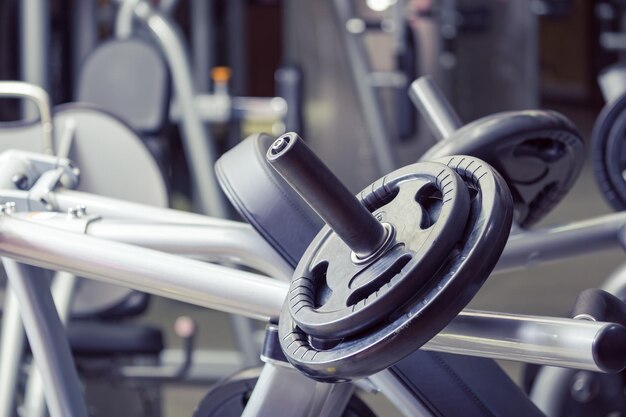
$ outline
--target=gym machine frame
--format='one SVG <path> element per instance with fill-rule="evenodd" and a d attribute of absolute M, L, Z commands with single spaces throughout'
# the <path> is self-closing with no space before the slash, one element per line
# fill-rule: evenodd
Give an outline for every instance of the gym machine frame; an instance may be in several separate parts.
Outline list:
<path fill-rule="evenodd" d="M 169 210 L 150 207 L 68 190 L 49 191 L 47 200 L 56 210 L 66 211 L 81 205 L 88 207 L 90 213 L 124 221 L 97 220 L 88 217 L 79 228 L 69 215 L 11 213 L 13 205 L 7 205 L 0 219 L 0 255 L 17 261 L 5 260 L 12 286 L 20 288 L 18 298 L 35 360 L 42 373 L 47 401 L 52 416 L 82 416 L 85 408 L 67 341 L 59 341 L 53 330 L 61 327 L 46 280 L 30 275 L 38 273 L 24 264 L 59 270 L 218 310 L 263 320 L 278 317 L 288 288 L 287 282 L 223 266 L 215 265 L 160 252 L 153 249 L 191 254 L 230 254 L 259 269 L 284 278 L 289 271 L 276 255 L 268 252 L 267 247 L 248 225 Z M 609 323 L 465 310 L 423 348 L 429 350 L 519 361 L 597 371 L 618 370 L 625 361 L 614 369 L 609 368 L 597 351 L 617 325 Z M 511 236 L 495 271 L 531 265 L 619 245 L 626 225 L 626 213 L 618 213 L 564 226 L 519 233 Z M 290 388 L 302 393 L 316 392 L 314 403 L 303 402 L 297 408 L 283 407 L 293 415 L 307 415 L 305 410 L 313 407 L 322 415 L 332 415 L 341 400 L 349 396 L 348 388 L 314 382 L 283 365 L 272 362 L 266 364 L 244 416 L 266 415 L 269 410 L 277 416 L 275 396 L 282 392 L 283 381 L 288 380 Z M 415 398 L 405 393 L 391 373 L 385 371 L 369 378 L 370 382 L 385 393 L 406 415 L 424 415 L 424 411 Z M 240 237 L 235 242 L 227 235 L 236 230 Z M 2 200 L 15 199 L 15 191 Z M 154 249 L 141 248 L 130 244 L 143 245 Z"/>

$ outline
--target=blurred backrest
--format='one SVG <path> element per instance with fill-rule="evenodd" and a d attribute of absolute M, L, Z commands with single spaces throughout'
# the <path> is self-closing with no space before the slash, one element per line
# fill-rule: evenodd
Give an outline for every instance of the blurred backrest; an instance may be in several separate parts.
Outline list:
<path fill-rule="evenodd" d="M 166 124 L 169 112 L 170 92 L 169 73 L 166 64 L 154 46 L 140 39 L 109 40 L 96 48 L 87 58 L 82 67 L 78 82 L 76 101 L 94 104 L 125 121 L 134 129 L 144 134 L 155 134 Z"/>

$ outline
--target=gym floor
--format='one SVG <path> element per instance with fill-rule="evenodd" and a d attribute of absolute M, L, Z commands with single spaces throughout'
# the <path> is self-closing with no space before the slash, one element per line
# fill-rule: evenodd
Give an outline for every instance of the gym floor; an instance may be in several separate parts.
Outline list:
<path fill-rule="evenodd" d="M 565 316 L 578 293 L 585 289 L 599 286 L 608 275 L 624 262 L 624 253 L 616 248 L 530 269 L 498 274 L 491 277 L 471 304 L 472 308 L 503 312 L 558 316 Z M 227 315 L 164 299 L 155 299 L 148 314 L 144 320 L 165 325 L 170 329 L 177 316 L 184 314 L 193 317 L 199 325 L 198 346 L 203 349 L 230 349 L 234 344 Z M 557 208 L 538 226 L 566 223 L 612 212 L 597 189 L 588 155 L 585 167 L 573 190 Z M 191 416 L 197 404 L 207 390 L 208 386 L 170 385 L 165 389 L 164 404 L 164 417 Z M 585 139 L 589 138 L 597 111 L 575 107 L 560 107 L 555 109 L 562 112 L 574 121 Z M 399 416 L 380 395 L 365 399 L 378 411 L 379 416 L 392 417 Z M 521 367 L 519 363 L 503 362 L 502 367 L 519 381 Z M 167 341 L 169 346 L 175 347 L 178 341 L 168 329 Z"/>

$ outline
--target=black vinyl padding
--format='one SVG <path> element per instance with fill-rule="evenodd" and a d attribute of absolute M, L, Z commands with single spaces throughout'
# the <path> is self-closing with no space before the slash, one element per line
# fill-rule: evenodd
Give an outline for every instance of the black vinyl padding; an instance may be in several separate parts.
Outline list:
<path fill-rule="evenodd" d="M 225 194 L 238 211 L 289 264 L 295 266 L 314 237 L 323 226 L 323 221 L 266 161 L 265 155 L 274 138 L 266 134 L 258 134 L 249 137 L 223 155 L 216 163 L 215 168 L 218 180 Z"/>
<path fill-rule="evenodd" d="M 85 357 L 147 355 L 158 355 L 164 348 L 163 332 L 159 327 L 142 324 L 113 322 L 109 323 L 79 320 L 71 322 L 68 328 L 68 336 L 73 353 L 79 357 Z"/>
<path fill-rule="evenodd" d="M 433 415 L 439 417 L 546 417 L 492 359 L 474 357 L 418 350 L 389 369 L 422 401 L 422 402 Z"/>

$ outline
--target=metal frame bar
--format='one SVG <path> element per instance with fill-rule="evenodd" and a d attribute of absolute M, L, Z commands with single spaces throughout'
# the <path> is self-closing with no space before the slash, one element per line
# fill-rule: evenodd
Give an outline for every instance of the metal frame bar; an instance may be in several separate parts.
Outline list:
<path fill-rule="evenodd" d="M 30 367 L 29 377 L 27 382 L 23 407 L 23 415 L 29 417 L 46 417 L 47 411 L 45 396 L 46 387 L 38 366 Z M 71 301 L 75 290 L 76 276 L 63 272 L 56 272 L 49 288 L 52 296 L 57 314 L 63 326 L 67 324 L 70 313 Z M 2 337 L 5 335 L 3 330 Z"/>
<path fill-rule="evenodd" d="M 31 82 L 11 81 L 0 81 L 0 97 L 12 97 L 28 99 L 33 102 L 36 106 L 42 128 L 42 137 L 43 153 L 48 154 L 53 154 L 53 142 L 52 138 L 53 126 L 50 98 L 45 89 Z M 36 117 L 37 114 L 28 109 L 28 117 Z M 24 5 L 34 3 L 29 1 L 20 2 Z M 27 77 L 24 79 L 29 79 L 34 77 Z"/>
<path fill-rule="evenodd" d="M 50 28 L 49 1 L 44 0 L 19 1 L 19 16 L 20 22 L 19 27 L 20 45 L 20 76 L 23 81 L 37 85 L 45 91 L 49 89 L 49 61 L 48 57 L 49 51 Z M 28 119 L 35 118 L 36 114 L 31 104 L 24 103 L 22 113 L 24 118 Z"/>
<path fill-rule="evenodd" d="M 28 266 L 7 258 L 3 258 L 2 262 L 13 292 L 20 306 L 20 312 L 25 332 L 28 338 L 32 353 L 43 383 L 45 397 L 51 417 L 87 417 L 87 408 L 82 393 L 82 387 L 74 364 L 69 342 L 53 301 L 48 280 L 41 276 L 44 271 Z"/>
<path fill-rule="evenodd" d="M 558 226 L 554 226 L 511 234 L 501 257 L 494 271 L 502 272 L 514 269 L 533 267 L 540 264 L 620 246 L 620 232 L 626 227 L 626 212 L 620 212 Z M 126 217 L 131 219 L 180 224 L 233 225 L 242 223 L 223 220 L 167 209 L 155 208 L 74 191 L 61 189 L 50 194 L 51 200 L 61 212 L 78 205 L 86 205 L 90 211 L 108 217 L 120 219 Z M 266 242 L 257 236 L 256 250 L 267 246 L 269 254 L 273 251 Z M 255 233 L 251 227 L 246 225 L 252 243 Z"/>
<path fill-rule="evenodd" d="M 12 417 L 14 414 L 17 388 L 16 383 L 20 371 L 22 354 L 24 349 L 25 335 L 20 314 L 20 308 L 13 291 L 7 291 L 5 297 L 5 302 L 2 317 L 2 335 L 0 347 L 0 417 Z"/>
<path fill-rule="evenodd" d="M 621 212 L 571 223 L 566 225 L 550 227 L 511 234 L 501 257 L 494 271 L 499 272 L 519 268 L 526 268 L 548 262 L 590 253 L 596 251 L 617 247 L 621 244 L 620 233 L 626 225 L 626 212 Z"/>
<path fill-rule="evenodd" d="M 279 316 L 288 288 L 288 283 L 225 267 L 182 258 L 160 252 L 55 229 L 26 220 L 6 215 L 0 217 L 2 236 L 0 242 L 0 254 L 29 264 L 57 270 L 62 270 L 83 276 L 214 309 L 261 319 Z M 591 322 L 465 310 L 440 333 L 423 347 L 428 350 L 491 357 L 550 365 L 567 366 L 589 370 L 602 370 L 602 363 L 598 362 L 597 349 L 616 325 L 611 323 Z"/>
<path fill-rule="evenodd" d="M 263 273 L 287 282 L 291 279 L 293 271 L 289 265 L 284 262 L 276 262 L 277 256 L 263 247 L 259 247 L 257 237 L 248 233 L 249 229 L 238 225 L 222 227 L 218 226 L 157 224 L 153 223 L 135 223 L 101 220 L 89 222 L 86 229 L 86 234 L 103 239 L 126 243 L 174 254 L 189 256 L 195 256 L 215 261 L 221 261 L 233 262 L 257 269 Z"/>
<path fill-rule="evenodd" d="M 178 104 L 180 109 L 184 151 L 190 168 L 194 194 L 203 213 L 218 217 L 226 217 L 227 213 L 226 203 L 212 168 L 217 155 L 213 141 L 208 130 L 204 126 L 196 108 L 190 61 L 185 49 L 182 35 L 176 26 L 171 23 L 162 13 L 152 7 L 148 2 L 141 0 L 126 0 L 121 5 L 116 22 L 116 34 L 120 37 L 128 37 L 132 32 L 132 21 L 139 21 L 154 38 L 161 50 L 170 70 Z"/>
<path fill-rule="evenodd" d="M 364 122 L 367 128 L 370 143 L 373 149 L 379 170 L 383 173 L 392 172 L 396 167 L 395 158 L 390 147 L 391 139 L 389 135 L 389 129 L 385 126 L 384 113 L 377 92 L 370 84 L 370 66 L 367 50 L 362 38 L 362 33 L 354 33 L 349 31 L 347 26 L 350 20 L 355 18 L 356 14 L 351 0 L 333 0 L 333 6 L 339 28 L 339 32 L 346 50 L 348 62 L 351 70 L 355 88 L 357 92 Z"/>
<path fill-rule="evenodd" d="M 266 363 L 243 413 L 241 417 L 263 417 L 267 416 L 280 417 L 307 417 L 311 416 L 328 417 L 340 417 L 343 413 L 346 406 L 354 390 L 354 386 L 350 384 L 330 384 L 317 382 L 306 377 L 298 371 L 287 367 Z"/>
<path fill-rule="evenodd" d="M 79 276 L 83 276 L 198 305 L 263 320 L 278 316 L 287 290 L 287 283 L 248 272 L 188 259 L 156 251 L 59 230 L 30 221 L 6 215 L 0 219 L 3 239 L 0 243 L 0 252 L 9 257 L 40 267 L 69 272 Z"/>

